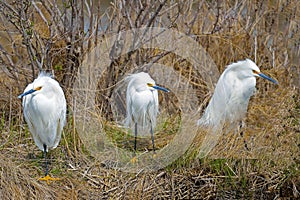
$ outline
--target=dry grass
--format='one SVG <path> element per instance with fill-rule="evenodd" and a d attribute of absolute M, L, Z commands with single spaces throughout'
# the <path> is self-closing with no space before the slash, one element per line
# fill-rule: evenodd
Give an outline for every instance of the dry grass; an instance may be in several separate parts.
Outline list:
<path fill-rule="evenodd" d="M 42 154 L 35 145 L 22 118 L 21 102 L 16 98 L 32 75 L 31 67 L 36 65 L 24 63 L 29 61 L 29 55 L 24 53 L 26 48 L 18 38 L 23 38 L 6 19 L 1 13 L 1 59 L 0 86 L 1 90 L 0 131 L 0 199 L 7 199 L 223 199 L 265 199 L 286 198 L 295 199 L 300 197 L 299 151 L 300 145 L 300 94 L 299 46 L 300 36 L 298 25 L 300 18 L 298 1 L 279 1 L 257 2 L 243 0 L 237 4 L 233 1 L 223 1 L 218 4 L 210 1 L 190 1 L 174 3 L 170 1 L 165 4 L 156 19 L 155 25 L 160 26 L 165 23 L 174 29 L 192 36 L 210 55 L 221 72 L 228 63 L 249 57 L 256 60 L 262 71 L 278 80 L 280 85 L 276 86 L 263 80 L 258 80 L 256 95 L 251 99 L 245 125 L 242 136 L 233 131 L 221 137 L 217 145 L 206 159 L 196 159 L 198 148 L 203 139 L 204 132 L 199 131 L 187 152 L 168 166 L 155 172 L 146 172 L 142 170 L 134 173 L 127 173 L 110 167 L 107 161 L 94 156 L 76 130 L 72 113 L 72 91 L 69 85 L 74 72 L 81 57 L 76 60 L 64 47 L 67 42 L 67 35 L 51 38 L 54 44 L 50 50 L 47 67 L 57 72 L 59 81 L 63 83 L 69 102 L 68 121 L 60 145 L 49 154 L 51 175 L 63 178 L 48 185 L 37 180 L 44 174 Z M 133 71 L 135 67 L 156 59 L 160 63 L 170 66 L 189 82 L 189 86 L 197 91 L 196 95 L 200 104 L 195 106 L 203 110 L 211 95 L 210 88 L 201 77 L 201 71 L 197 71 L 188 61 L 171 53 L 164 55 L 164 51 L 152 49 L 143 49 L 118 58 L 111 64 L 99 82 L 100 95 L 98 104 L 103 111 L 99 117 L 104 129 L 119 148 L 131 151 L 133 138 L 112 121 L 111 108 L 107 109 L 107 102 L 113 90 L 126 73 Z M 166 147 L 175 136 L 181 119 L 182 110 L 178 102 L 179 95 L 172 93 L 161 97 L 162 112 L 156 139 L 158 150 Z M 111 14 L 109 30 L 117 32 L 121 29 L 130 29 L 130 24 L 126 18 L 132 19 L 133 24 L 142 26 L 148 23 L 136 19 L 138 15 L 130 6 L 120 8 L 118 4 L 111 4 L 114 15 Z M 49 39 L 49 30 L 42 31 L 46 23 L 36 23 L 34 27 L 43 40 L 34 40 L 35 49 L 43 48 L 42 41 Z M 139 152 L 151 149 L 150 137 L 138 139 Z M 141 16 L 145 19 L 151 18 L 151 13 L 159 7 L 158 3 L 148 4 Z M 8 37 L 6 27 L 15 30 L 13 37 Z M 41 50 L 35 53 L 40 59 Z M 125 12 L 133 12 L 129 17 Z M 12 63 L 8 64 L 10 55 Z"/>

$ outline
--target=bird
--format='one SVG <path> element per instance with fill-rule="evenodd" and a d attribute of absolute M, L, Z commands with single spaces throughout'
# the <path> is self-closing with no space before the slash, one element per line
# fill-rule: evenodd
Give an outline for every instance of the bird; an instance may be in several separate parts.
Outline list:
<path fill-rule="evenodd" d="M 246 114 L 250 97 L 254 94 L 255 90 L 256 82 L 256 77 L 260 77 L 277 84 L 279 83 L 277 81 L 262 73 L 257 65 L 250 59 L 246 59 L 229 65 L 227 67 L 221 75 L 217 83 L 212 97 L 210 100 L 208 105 L 205 110 L 203 115 L 197 122 L 198 125 L 201 126 L 213 128 L 220 127 L 220 124 L 225 123 L 223 122 L 233 123 L 240 120 L 244 118 Z"/>
<path fill-rule="evenodd" d="M 43 151 L 45 162 L 45 176 L 38 180 L 47 181 L 48 184 L 50 180 L 51 181 L 59 180 L 59 178 L 52 178 L 49 174 L 47 158 L 47 152 L 57 147 L 60 141 L 63 128 L 66 122 L 66 101 L 64 93 L 62 89 L 57 81 L 53 79 L 51 74 L 42 71 L 34 81 L 27 86 L 22 94 L 17 97 L 22 99 L 22 104 L 24 117 L 27 124 L 31 133 L 35 143 L 39 149 Z"/>
<path fill-rule="evenodd" d="M 217 138 L 222 134 L 232 130 L 239 122 L 241 123 L 246 114 L 250 98 L 255 93 L 256 87 L 256 77 L 261 77 L 278 85 L 277 81 L 262 73 L 256 64 L 251 59 L 246 59 L 229 65 L 227 67 L 221 75 L 217 83 L 213 94 L 201 118 L 197 121 L 197 125 L 202 128 L 206 128 L 208 131 L 203 141 L 198 153 L 198 157 L 203 157 L 207 155 L 218 142 Z M 249 150 L 246 140 L 244 140 L 245 149 Z M 225 130 L 223 125 L 227 125 Z M 242 131 L 239 135 L 243 136 Z"/>
<path fill-rule="evenodd" d="M 126 94 L 126 126 L 129 127 L 134 122 L 134 133 L 135 137 L 134 142 L 134 156 L 136 152 L 136 147 L 138 131 L 138 124 L 143 128 L 150 126 L 150 132 L 152 141 L 152 145 L 154 154 L 155 154 L 154 133 L 154 129 L 156 125 L 156 119 L 158 112 L 159 105 L 158 96 L 158 90 L 165 92 L 169 92 L 169 90 L 163 87 L 156 85 L 154 80 L 150 76 L 148 73 L 142 72 L 138 72 L 140 73 L 132 74 L 128 75 L 125 79 L 128 83 Z"/>

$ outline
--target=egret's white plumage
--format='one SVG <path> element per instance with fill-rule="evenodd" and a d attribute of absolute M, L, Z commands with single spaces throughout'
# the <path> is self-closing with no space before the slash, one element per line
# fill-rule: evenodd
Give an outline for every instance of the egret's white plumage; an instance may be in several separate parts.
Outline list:
<path fill-rule="evenodd" d="M 155 85 L 155 81 L 145 72 L 139 72 L 141 73 L 132 74 L 125 78 L 128 83 L 126 97 L 127 112 L 126 123 L 127 127 L 130 127 L 133 122 L 135 125 L 135 138 L 137 135 L 137 126 L 138 124 L 143 127 L 148 127 L 150 124 L 150 130 L 152 138 L 153 148 L 154 149 L 153 131 L 156 124 L 156 119 L 158 111 L 159 104 L 158 99 L 158 94 L 157 90 L 161 90 L 167 92 L 169 91 L 162 87 Z M 136 140 L 135 142 L 135 151 L 136 149 Z"/>
<path fill-rule="evenodd" d="M 254 94 L 255 90 L 256 82 L 256 77 L 261 77 L 266 79 L 276 84 L 278 83 L 271 78 L 263 74 L 255 63 L 249 59 L 228 65 L 225 70 L 220 77 L 218 81 L 213 95 L 205 111 L 203 116 L 198 121 L 198 125 L 202 125 L 212 127 L 218 126 L 224 122 L 232 123 L 242 119 L 246 114 L 249 101 L 250 97 Z"/>
<path fill-rule="evenodd" d="M 60 140 L 62 130 L 65 124 L 66 118 L 66 101 L 64 93 L 58 82 L 51 77 L 51 75 L 44 72 L 41 72 L 37 78 L 30 84 L 26 88 L 23 93 L 18 97 L 23 99 L 22 103 L 25 120 L 27 123 L 36 145 L 37 145 L 40 150 L 44 151 L 45 157 L 47 151 L 56 148 Z M 46 176 L 48 172 L 46 165 Z"/>

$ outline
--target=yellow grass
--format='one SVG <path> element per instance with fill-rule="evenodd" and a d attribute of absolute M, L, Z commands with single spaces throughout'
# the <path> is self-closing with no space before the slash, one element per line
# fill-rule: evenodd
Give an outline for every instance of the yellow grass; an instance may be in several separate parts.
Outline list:
<path fill-rule="evenodd" d="M 0 199 L 7 199 L 187 199 L 212 199 L 216 198 L 255 199 L 300 198 L 299 160 L 300 130 L 300 94 L 299 45 L 300 37 L 298 25 L 300 18 L 298 1 L 271 1 L 257 2 L 242 0 L 236 8 L 235 1 L 222 1 L 218 15 L 215 1 L 193 1 L 172 3 L 167 1 L 157 18 L 163 22 L 174 20 L 170 29 L 185 33 L 194 38 L 207 52 L 216 64 L 221 73 L 229 63 L 246 58 L 255 59 L 262 71 L 279 81 L 278 87 L 261 79 L 257 81 L 257 92 L 251 99 L 244 127 L 240 130 L 234 130 L 220 137 L 216 146 L 205 159 L 196 158 L 206 130 L 199 130 L 186 152 L 164 168 L 151 172 L 138 171 L 133 173 L 124 172 L 113 167 L 118 164 L 112 159 L 103 159 L 90 150 L 94 148 L 87 146 L 77 128 L 77 115 L 73 113 L 74 100 L 72 94 L 72 84 L 83 55 L 88 49 L 86 42 L 81 45 L 70 55 L 65 46 L 70 44 L 69 38 L 59 34 L 52 36 L 53 43 L 48 54 L 45 69 L 53 69 L 67 94 L 68 104 L 68 121 L 58 147 L 50 152 L 50 174 L 62 179 L 48 184 L 37 180 L 43 176 L 44 166 L 42 154 L 35 145 L 22 116 L 21 102 L 17 97 L 33 78 L 28 49 L 22 43 L 23 37 L 8 19 L 11 15 L 1 14 L 0 39 L 1 48 L 0 95 L 1 108 L 0 113 Z M 166 52 L 156 49 L 141 49 L 120 57 L 102 75 L 98 83 L 99 94 L 97 101 L 100 111 L 96 113 L 102 128 L 116 147 L 132 152 L 134 138 L 114 121 L 111 105 L 108 98 L 123 78 L 144 60 L 148 62 Z M 180 105 L 179 95 L 175 93 L 160 95 L 161 112 L 155 140 L 159 151 L 165 149 L 174 140 L 183 138 L 175 137 L 181 127 L 183 111 Z M 203 111 L 212 93 L 209 86 L 191 63 L 174 53 L 167 53 L 156 62 L 166 65 L 188 80 L 189 87 L 195 90 L 198 104 L 194 106 Z M 32 43 L 37 49 L 35 60 L 40 58 L 42 47 L 54 25 L 48 29 L 46 24 L 30 6 L 29 13 L 34 13 L 29 20 L 36 21 L 31 28 L 40 37 L 32 36 Z M 112 3 L 110 9 L 110 28 L 116 32 L 120 22 L 123 28 L 130 29 L 126 14 L 117 4 Z M 138 139 L 138 155 L 151 153 L 151 136 Z M 96 43 L 95 37 L 82 39 L 83 35 L 77 34 L 76 42 L 87 40 Z M 38 6 L 47 18 L 50 18 L 49 12 L 39 3 Z M 102 149 L 106 147 L 103 141 L 97 141 L 99 146 L 95 149 Z M 152 11 L 148 13 L 142 12 L 150 20 Z M 138 14 L 131 14 L 133 23 Z M 7 29 L 13 30 L 13 34 L 9 37 Z M 153 2 L 153 10 L 160 5 Z M 184 130 L 188 132 L 193 132 L 192 127 Z M 120 111 L 120 116 L 124 117 L 124 112 Z M 156 26 L 163 26 L 160 22 Z M 39 70 L 35 67 L 35 73 Z"/>

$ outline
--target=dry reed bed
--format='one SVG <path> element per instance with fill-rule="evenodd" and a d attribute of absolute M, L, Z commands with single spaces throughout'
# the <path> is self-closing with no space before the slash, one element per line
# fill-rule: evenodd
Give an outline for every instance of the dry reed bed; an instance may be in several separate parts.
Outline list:
<path fill-rule="evenodd" d="M 0 199 L 171 199 L 186 198 L 213 199 L 217 198 L 256 199 L 272 199 L 280 197 L 296 198 L 300 196 L 299 159 L 300 130 L 299 125 L 300 112 L 299 89 L 300 84 L 299 55 L 299 10 L 299 2 L 295 1 L 274 1 L 262 2 L 242 1 L 238 2 L 226 1 L 215 3 L 208 1 L 160 2 L 145 4 L 144 10 L 132 3 L 121 6 L 117 3 L 111 3 L 110 23 L 107 31 L 117 32 L 123 29 L 129 29 L 133 23 L 136 27 L 159 25 L 167 20 L 169 27 L 192 36 L 205 48 L 217 65 L 221 72 L 228 63 L 247 57 L 256 58 L 263 72 L 277 79 L 281 85 L 275 86 L 262 80 L 258 80 L 258 92 L 251 100 L 242 138 L 239 134 L 230 133 L 221 137 L 218 144 L 207 159 L 195 159 L 195 153 L 202 140 L 202 131 L 198 134 L 187 153 L 166 168 L 153 173 L 128 173 L 108 168 L 102 161 L 92 157 L 74 129 L 71 112 L 59 147 L 50 153 L 51 161 L 51 172 L 63 180 L 48 184 L 36 180 L 43 174 L 42 154 L 36 147 L 22 119 L 21 104 L 16 97 L 33 76 L 32 65 L 35 72 L 39 66 L 36 61 L 44 57 L 45 69 L 55 70 L 58 79 L 62 84 L 70 102 L 72 98 L 71 91 L 72 82 L 83 56 L 97 41 L 96 37 L 89 37 L 87 41 L 81 34 L 79 25 L 70 31 L 66 26 L 66 32 L 62 33 L 58 22 L 47 29 L 44 23 L 34 23 L 34 29 L 28 23 L 28 30 L 33 31 L 32 49 L 27 49 L 28 41 L 22 31 L 11 25 L 18 19 L 17 15 L 8 15 L 10 10 L 5 9 L 1 17 L 3 23 L 1 27 L 1 44 L 3 49 L 1 57 L 2 70 L 0 74 L 1 90 L 4 94 L 0 96 L 1 107 L 0 164 Z M 112 88 L 129 71 L 133 70 L 133 66 L 142 65 L 143 60 L 148 62 L 154 60 L 172 67 L 183 76 L 187 77 L 191 86 L 198 90 L 199 106 L 203 109 L 211 96 L 198 71 L 194 71 L 190 63 L 178 56 L 150 49 L 133 52 L 114 61 L 103 78 L 102 84 L 105 92 L 104 97 L 111 95 L 111 91 L 105 88 Z M 168 105 L 173 105 L 169 112 L 178 114 L 176 95 L 168 98 Z M 46 0 L 37 6 L 45 13 L 50 12 L 50 1 Z M 106 98 L 100 99 L 104 110 L 109 112 L 103 114 L 109 122 L 110 115 Z M 41 20 L 38 15 L 32 20 L 32 7 L 29 7 L 27 16 L 25 12 L 23 18 L 33 21 Z M 160 146 L 166 145 L 170 139 L 162 135 Z M 159 11 L 151 22 L 153 11 Z M 49 44 L 48 54 L 42 51 Z M 59 33 L 52 38 L 50 32 Z M 21 8 L 9 3 L 16 10 Z M 71 49 L 63 48 L 67 43 Z M 165 111 L 169 108 L 162 106 Z M 245 148 L 246 141 L 248 149 Z"/>

